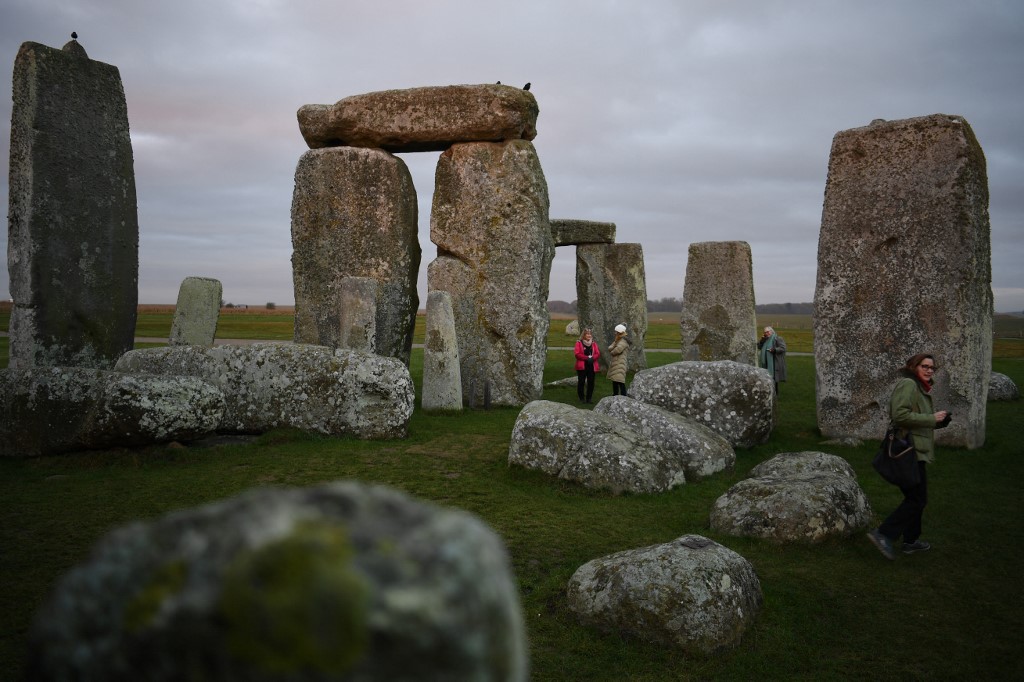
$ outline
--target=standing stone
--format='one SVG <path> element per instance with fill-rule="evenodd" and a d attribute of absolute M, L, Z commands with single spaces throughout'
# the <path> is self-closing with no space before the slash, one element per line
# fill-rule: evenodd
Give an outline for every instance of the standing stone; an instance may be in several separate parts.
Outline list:
<path fill-rule="evenodd" d="M 634 243 L 615 244 L 584 244 L 577 246 L 576 277 L 578 316 L 582 327 L 590 326 L 603 354 L 615 338 L 614 327 L 621 323 L 627 325 L 629 346 L 627 372 L 635 372 L 646 368 L 645 341 L 647 326 L 647 294 L 642 245 Z"/>
<path fill-rule="evenodd" d="M 340 282 L 339 327 L 339 347 L 348 349 L 375 353 L 376 339 L 376 301 L 378 289 L 376 280 L 363 277 L 343 277 Z"/>
<path fill-rule="evenodd" d="M 694 243 L 690 245 L 683 297 L 683 303 L 680 323 L 682 352 L 685 359 L 705 361 L 729 360 L 756 366 L 756 320 L 750 244 L 740 241 Z"/>
<path fill-rule="evenodd" d="M 422 407 L 428 410 L 451 410 L 458 411 L 462 409 L 462 388 L 458 344 L 451 295 L 446 291 L 433 291 L 428 294 L 426 314 L 426 325 L 423 366 Z"/>
<path fill-rule="evenodd" d="M 489 388 L 492 405 L 522 405 L 541 396 L 549 317 L 546 305 L 554 249 L 548 217 L 548 188 L 533 144 L 520 139 L 503 144 L 473 143 L 455 145 L 441 155 L 437 166 L 430 238 L 438 246 L 438 257 L 428 267 L 428 283 L 430 291 L 447 291 L 451 295 L 459 350 L 463 398 L 471 404 L 482 404 Z"/>
<path fill-rule="evenodd" d="M 169 338 L 169 345 L 192 345 L 213 346 L 218 324 L 222 294 L 222 285 L 219 280 L 201 277 L 186 277 L 180 286 Z"/>
<path fill-rule="evenodd" d="M 991 247 L 985 156 L 967 121 L 960 116 L 938 115 L 888 122 L 879 120 L 869 126 L 839 132 L 833 138 L 819 240 L 814 322 L 818 425 L 824 437 L 880 438 L 889 420 L 888 403 L 897 372 L 915 352 L 934 352 L 940 369 L 936 374 L 933 398 L 936 410 L 950 410 L 956 415 L 948 428 L 936 431 L 937 443 L 976 448 L 984 444 L 987 395 L 991 369 L 992 339 Z"/>
<path fill-rule="evenodd" d="M 117 67 L 90 59 L 74 39 L 61 50 L 30 42 L 23 43 L 15 60 L 10 155 L 10 184 L 8 261 L 13 308 L 10 321 L 10 367 L 71 366 L 108 369 L 133 345 L 138 293 L 138 219 L 132 151 L 125 96 Z"/>
<path fill-rule="evenodd" d="M 402 160 L 386 152 L 374 149 L 336 147 L 307 151 L 301 158 L 296 169 L 292 211 L 293 272 L 295 300 L 295 341 L 339 348 L 340 340 L 339 283 L 344 276 L 367 277 L 377 281 L 376 354 L 398 358 L 408 365 L 418 304 L 416 285 L 421 253 L 418 237 L 416 193 L 409 170 Z"/>

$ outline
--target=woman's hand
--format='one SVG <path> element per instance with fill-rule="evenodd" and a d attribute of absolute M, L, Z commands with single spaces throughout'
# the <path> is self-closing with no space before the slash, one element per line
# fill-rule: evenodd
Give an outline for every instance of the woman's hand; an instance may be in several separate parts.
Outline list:
<path fill-rule="evenodd" d="M 947 411 L 940 411 L 935 413 L 934 412 L 934 417 L 937 424 L 945 420 L 947 415 Z"/>

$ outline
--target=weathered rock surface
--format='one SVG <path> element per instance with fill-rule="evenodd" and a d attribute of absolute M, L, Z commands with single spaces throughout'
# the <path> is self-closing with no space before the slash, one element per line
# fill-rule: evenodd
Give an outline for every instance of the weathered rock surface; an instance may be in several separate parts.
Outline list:
<path fill-rule="evenodd" d="M 391 152 L 444 151 L 456 143 L 479 142 L 500 142 L 520 139 L 529 141 L 537 137 L 536 124 L 539 108 L 533 94 L 522 89 L 503 85 L 453 85 L 382 91 L 347 97 L 331 105 L 304 105 L 298 111 L 298 122 L 303 138 L 311 149 L 340 146 L 380 148 Z"/>
<path fill-rule="evenodd" d="M 1020 398 L 1020 392 L 1017 386 L 1009 376 L 995 372 L 991 372 L 988 394 L 988 401 L 1016 400 Z"/>
<path fill-rule="evenodd" d="M 428 294 L 425 328 L 423 369 L 422 404 L 423 408 L 429 410 L 461 410 L 463 406 L 460 363 L 454 316 L 450 294 L 445 291 L 433 291 Z"/>
<path fill-rule="evenodd" d="M 671 453 L 684 465 L 686 480 L 692 481 L 704 478 L 734 466 L 736 457 L 732 445 L 723 437 L 695 420 L 654 405 L 624 396 L 609 396 L 600 400 L 595 406 L 593 412 L 619 419 L 648 439 Z"/>
<path fill-rule="evenodd" d="M 588 562 L 579 568 L 570 580 L 567 591 L 568 606 L 583 623 L 610 632 L 680 649 L 693 654 L 707 654 L 738 644 L 759 613 L 763 600 L 760 584 L 752 565 L 744 558 L 727 548 L 699 535 L 684 535 L 673 542 L 620 552 Z"/>
<path fill-rule="evenodd" d="M 136 321 L 138 270 L 138 222 L 136 192 L 126 99 L 117 67 L 89 59 L 77 41 L 70 41 L 62 51 L 32 42 L 23 43 L 15 57 L 10 141 L 8 262 L 13 306 L 10 319 L 10 368 L 73 366 L 110 369 L 122 353 L 132 348 Z"/>
<path fill-rule="evenodd" d="M 551 219 L 551 225 L 553 240 L 556 247 L 560 246 L 586 244 L 610 244 L 615 243 L 616 229 L 615 223 L 573 219 Z"/>
<path fill-rule="evenodd" d="M 939 353 L 934 393 L 935 404 L 958 415 L 950 427 L 936 432 L 937 443 L 977 448 L 984 444 L 986 404 L 991 367 L 992 327 L 991 256 L 987 171 L 984 154 L 968 123 L 961 116 L 935 115 L 896 121 L 876 121 L 869 126 L 839 132 L 833 138 L 819 240 L 814 323 L 818 426 L 824 436 L 880 440 L 889 421 L 887 407 L 893 381 L 909 356 L 931 350 Z"/>
<path fill-rule="evenodd" d="M 793 542 L 816 543 L 832 537 L 847 536 L 866 527 L 872 520 L 872 511 L 866 495 L 857 483 L 854 471 L 843 458 L 819 452 L 781 453 L 751 470 L 751 477 L 735 484 L 715 502 L 710 516 L 712 529 L 733 535 L 755 537 L 781 543 Z"/>
<path fill-rule="evenodd" d="M 608 489 L 614 492 L 654 493 L 664 491 L 685 483 L 685 465 L 682 461 L 617 418 L 555 402 L 539 400 L 527 404 L 520 413 L 513 429 L 508 459 L 509 463 L 540 471 L 596 489 Z"/>
<path fill-rule="evenodd" d="M 749 244 L 741 241 L 696 242 L 690 245 L 685 281 L 680 326 L 683 358 L 705 361 L 728 360 L 756 366 L 756 345 L 757 335 L 751 252 Z"/>
<path fill-rule="evenodd" d="M 748 448 L 767 441 L 777 420 L 777 406 L 774 397 L 774 385 L 767 372 L 746 364 L 731 361 L 699 362 L 684 361 L 645 370 L 635 375 L 630 391 L 632 397 L 693 419 L 724 437 L 735 447 Z"/>
<path fill-rule="evenodd" d="M 34 680 L 146 680 L 167 682 L 190 679 L 245 680 L 255 682 L 311 680 L 527 680 L 528 668 L 525 630 L 509 558 L 501 540 L 475 516 L 422 503 L 388 488 L 338 482 L 307 489 L 266 489 L 115 530 L 99 542 L 88 559 L 65 575 L 37 614 L 30 636 L 30 678 Z"/>
<path fill-rule="evenodd" d="M 179 376 L 126 375 L 110 371 L 85 368 L 38 367 L 0 370 L 0 456 L 40 456 L 81 450 L 144 445 L 160 442 L 195 439 L 215 431 L 224 413 L 224 398 L 217 388 L 199 379 Z"/>
<path fill-rule="evenodd" d="M 578 320 L 573 320 L 566 326 L 565 331 L 566 335 L 574 337 L 577 339 L 580 335 L 580 328 Z"/>
<path fill-rule="evenodd" d="M 624 243 L 620 244 L 584 244 L 577 247 L 576 283 L 578 300 L 578 318 L 584 327 L 590 326 L 603 353 L 615 338 L 614 327 L 621 323 L 627 325 L 629 346 L 626 372 L 633 372 L 646 368 L 645 339 L 647 327 L 647 295 L 642 245 Z"/>
<path fill-rule="evenodd" d="M 169 338 L 169 345 L 194 345 L 213 346 L 216 335 L 222 298 L 222 283 L 217 279 L 201 277 L 186 277 L 180 286 Z"/>
<path fill-rule="evenodd" d="M 365 439 L 392 439 L 405 437 L 414 402 L 414 388 L 407 367 L 396 359 L 345 349 L 333 350 L 322 346 L 263 343 L 243 346 L 224 345 L 211 348 L 185 346 L 136 350 L 124 355 L 116 366 L 118 371 L 198 377 L 218 387 L 225 396 L 225 412 L 217 430 L 256 433 L 285 426 L 334 435 L 348 434 Z"/>
<path fill-rule="evenodd" d="M 530 142 L 518 140 L 503 144 L 479 143 L 456 145 L 441 155 L 437 167 L 430 236 L 439 253 L 428 269 L 429 291 L 447 291 L 451 296 L 459 348 L 463 399 L 471 406 L 482 405 L 488 388 L 493 405 L 522 405 L 541 396 L 549 318 L 547 303 L 550 269 L 554 251 L 549 222 L 547 185 L 534 147 Z"/>
<path fill-rule="evenodd" d="M 342 277 L 339 283 L 340 296 L 339 315 L 339 332 L 338 347 L 370 353 L 376 353 L 376 324 L 378 284 L 376 280 L 364 277 Z"/>
<path fill-rule="evenodd" d="M 375 149 L 333 148 L 305 152 L 297 165 L 291 214 L 293 254 L 292 259 L 295 298 L 295 341 L 338 348 L 340 329 L 340 281 L 345 277 L 365 277 L 377 281 L 376 354 L 398 358 L 408 365 L 416 314 L 419 303 L 416 287 L 421 254 L 418 236 L 416 192 L 408 168 L 401 159 Z"/>

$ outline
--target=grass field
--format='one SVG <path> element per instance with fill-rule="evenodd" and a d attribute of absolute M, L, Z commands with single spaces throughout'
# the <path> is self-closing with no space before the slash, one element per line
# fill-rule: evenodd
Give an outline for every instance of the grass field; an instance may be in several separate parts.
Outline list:
<path fill-rule="evenodd" d="M 889 563 L 860 534 L 814 546 L 784 546 L 717 534 L 709 528 L 708 514 L 713 501 L 757 464 L 782 451 L 822 450 L 849 460 L 879 517 L 896 506 L 900 493 L 877 478 L 869 464 L 875 446 L 843 447 L 823 444 L 816 428 L 813 357 L 792 356 L 789 361 L 790 381 L 781 387 L 780 423 L 768 443 L 738 453 L 735 470 L 658 495 L 610 495 L 507 465 L 509 438 L 518 410 L 509 408 L 441 415 L 415 410 L 405 441 L 369 442 L 280 431 L 264 434 L 255 444 L 211 448 L 154 446 L 0 462 L 0 679 L 20 679 L 26 629 L 33 613 L 61 573 L 87 557 L 91 546 L 114 526 L 231 496 L 254 486 L 304 486 L 335 479 L 352 479 L 389 485 L 425 500 L 473 511 L 495 529 L 509 547 L 529 635 L 532 680 L 896 680 L 961 679 L 1012 680 L 1024 678 L 1019 649 L 1024 603 L 1017 589 L 1023 559 L 1020 481 L 1024 479 L 1024 460 L 1019 438 L 1024 402 L 989 403 L 986 445 L 973 451 L 940 447 L 937 462 L 929 471 L 931 501 L 925 515 L 925 536 L 935 549 Z M 686 657 L 678 652 L 578 626 L 565 604 L 565 586 L 572 573 L 586 561 L 615 551 L 666 542 L 687 533 L 703 534 L 740 553 L 754 565 L 764 593 L 764 607 L 738 647 L 709 657 Z M 550 351 L 544 380 L 572 376 L 572 357 L 563 351 Z M 993 367 L 1024 386 L 1024 357 L 996 358 Z M 546 389 L 544 399 L 575 403 L 574 388 Z M 414 350 L 410 369 L 419 393 L 423 351 Z M 652 367 L 675 360 L 675 354 L 653 352 L 647 358 Z M 599 375 L 596 398 L 611 394 L 610 383 Z"/>

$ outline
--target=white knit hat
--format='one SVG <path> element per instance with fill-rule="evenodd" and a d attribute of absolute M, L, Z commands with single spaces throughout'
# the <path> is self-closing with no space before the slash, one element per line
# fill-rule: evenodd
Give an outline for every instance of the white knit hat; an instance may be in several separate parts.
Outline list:
<path fill-rule="evenodd" d="M 620 333 L 625 333 L 626 331 L 626 326 L 623 324 L 618 324 L 614 329 L 615 332 Z"/>

